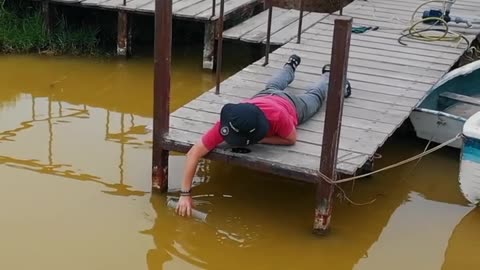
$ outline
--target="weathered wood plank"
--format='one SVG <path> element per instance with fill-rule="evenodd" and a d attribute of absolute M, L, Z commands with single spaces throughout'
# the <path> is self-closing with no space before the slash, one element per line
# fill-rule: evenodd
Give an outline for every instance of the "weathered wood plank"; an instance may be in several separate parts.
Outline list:
<path fill-rule="evenodd" d="M 381 133 L 387 129 L 382 129 L 382 132 L 372 129 L 367 129 L 372 126 L 373 128 L 374 124 L 368 124 L 360 128 L 351 126 L 349 122 L 350 120 L 357 119 L 364 122 L 368 121 L 375 123 L 387 124 L 386 128 L 391 130 L 396 126 L 391 124 L 399 122 L 399 121 L 393 122 L 387 122 L 388 116 L 382 118 L 379 112 L 372 111 L 351 107 L 346 107 L 344 116 L 347 120 L 344 125 L 347 129 L 342 131 L 342 137 L 359 141 L 363 141 L 362 136 L 367 135 L 368 141 L 374 139 L 381 142 L 385 136 Z M 211 113 L 218 114 L 224 104 L 205 100 L 206 99 L 199 99 L 190 102 L 183 107 L 195 110 L 200 110 Z M 322 110 L 311 118 L 311 120 L 299 126 L 299 130 L 304 130 L 317 133 L 322 134 L 325 115 L 325 108 L 322 108 Z M 231 98 L 229 103 L 237 103 L 242 101 L 234 102 Z M 369 115 L 373 115 L 373 118 L 365 118 Z M 402 121 L 409 115 L 406 115 L 400 121 Z M 380 119 L 378 120 L 372 120 L 374 119 Z"/>
<path fill-rule="evenodd" d="M 359 106 L 366 106 L 367 104 L 372 105 L 369 101 L 376 103 L 381 103 L 393 110 L 411 111 L 412 107 L 394 103 L 388 101 L 386 102 L 380 101 L 378 100 L 359 97 L 355 98 L 350 98 L 347 100 L 356 100 L 356 104 Z M 239 79 L 246 81 L 250 81 L 265 82 L 270 77 L 267 75 L 250 73 L 243 71 L 235 76 Z M 300 79 L 296 79 L 295 81 L 291 83 L 291 87 L 301 89 L 308 89 L 312 83 L 308 81 L 304 81 Z M 366 104 L 359 104 L 366 100 Z M 385 106 L 381 106 L 382 108 Z"/>
<path fill-rule="evenodd" d="M 357 118 L 359 117 L 351 117 L 347 115 L 344 115 L 343 122 L 344 125 L 361 129 L 370 130 L 382 133 L 388 134 L 392 132 L 396 126 L 396 123 L 386 123 L 368 120 Z M 232 86 L 225 86 L 221 88 L 224 95 L 229 95 L 234 96 L 245 99 L 250 98 L 255 91 L 251 91 L 245 90 L 247 88 L 243 88 Z M 324 118 L 324 114 L 317 114 L 311 119 L 323 122 Z M 406 118 L 407 114 L 403 116 Z M 350 98 L 346 100 L 353 99 Z"/>
<path fill-rule="evenodd" d="M 272 20 L 271 31 L 272 35 L 292 23 L 298 20 L 299 16 L 298 11 L 294 10 L 289 10 L 278 17 L 273 22 Z M 266 25 L 261 25 L 248 33 L 241 38 L 240 40 L 255 43 L 259 43 L 263 41 L 266 37 L 267 33 L 267 29 Z"/>
<path fill-rule="evenodd" d="M 176 3 L 172 6 L 174 14 L 176 15 L 181 14 L 182 11 L 192 7 L 192 5 L 195 9 L 196 7 L 201 5 L 202 4 L 204 6 L 202 11 L 207 8 L 209 4 L 211 9 L 212 0 L 183 0 Z M 195 15 L 193 14 L 190 16 L 192 17 Z"/>
<path fill-rule="evenodd" d="M 123 0 L 109 0 L 102 3 L 101 4 L 102 8 L 110 8 L 114 9 L 118 8 L 123 7 Z M 127 0 L 126 3 L 127 4 L 133 0 Z"/>
<path fill-rule="evenodd" d="M 390 40 L 381 38 L 376 38 L 362 35 L 362 34 L 352 36 L 351 45 L 357 47 L 363 47 L 368 48 L 382 46 L 382 50 L 386 51 L 401 52 L 411 54 L 409 55 L 427 56 L 445 59 L 449 59 L 450 61 L 454 61 L 458 59 L 458 53 L 430 50 L 426 44 L 420 43 L 408 46 L 404 46 L 395 41 Z M 305 33 L 302 40 L 302 44 L 313 46 L 316 46 L 324 42 L 331 42 L 331 37 L 323 35 L 313 35 L 309 33 Z"/>
<path fill-rule="evenodd" d="M 256 28 L 267 24 L 268 16 L 268 9 L 247 20 L 227 30 L 223 34 L 224 38 L 233 39 L 239 39 L 243 36 Z M 284 13 L 288 11 L 287 9 L 277 8 L 279 7 L 273 7 L 272 20 L 275 20 L 279 16 Z M 265 28 L 266 30 L 266 25 Z"/>
<path fill-rule="evenodd" d="M 347 104 L 343 109 L 343 115 L 351 117 L 383 123 L 387 123 L 388 124 L 401 122 L 408 117 L 409 113 L 404 111 L 380 111 L 372 110 L 368 108 L 360 108 L 351 106 Z M 193 102 L 200 101 L 222 105 L 229 103 L 237 103 L 241 102 L 246 99 L 234 96 L 228 95 L 223 97 L 218 95 L 216 95 L 211 92 L 207 92 L 198 97 L 196 101 L 192 101 L 184 106 L 188 107 L 193 106 Z M 322 116 L 314 116 L 313 118 L 314 120 L 323 121 Z M 352 138 L 358 138 L 360 134 L 354 134 Z M 293 93 L 301 92 L 299 91 L 286 90 Z M 233 86 L 227 85 L 226 87 L 230 89 Z M 323 106 L 322 110 L 323 112 L 325 108 Z M 381 138 L 384 135 L 379 134 Z M 211 112 L 216 112 L 212 110 Z M 344 126 L 347 128 L 349 126 Z"/>
<path fill-rule="evenodd" d="M 197 133 L 202 135 L 210 129 L 218 119 L 218 114 L 205 112 L 198 109 L 196 110 L 186 108 L 182 108 L 171 115 L 171 128 Z M 302 129 L 298 129 L 298 140 L 296 144 L 291 146 L 285 147 L 288 151 L 316 156 L 320 157 L 321 149 L 321 144 L 322 134 Z M 377 148 L 371 140 L 354 140 L 343 136 L 341 139 L 339 156 L 345 156 L 352 152 L 359 156 L 368 155 L 372 155 Z"/>
<path fill-rule="evenodd" d="M 155 0 L 133 0 L 129 2 L 128 1 L 127 6 L 123 7 L 124 6 L 120 7 L 119 8 L 127 10 L 132 10 L 132 11 L 136 10 L 141 7 L 151 3 Z"/>
<path fill-rule="evenodd" d="M 413 88 L 420 83 L 414 82 L 405 82 L 398 81 L 397 86 L 393 83 L 388 83 L 388 79 L 385 78 L 366 75 L 351 73 L 353 74 L 348 74 L 349 78 L 352 78 L 352 86 L 355 90 L 355 84 L 353 83 L 353 79 L 358 78 L 365 77 L 364 81 L 368 81 L 369 78 L 371 78 L 370 82 L 377 84 L 381 84 L 386 86 L 390 86 L 395 91 L 400 91 L 403 89 L 419 89 Z M 264 67 L 253 65 L 246 68 L 240 72 L 251 72 L 255 74 L 263 74 L 267 75 L 278 72 L 281 69 L 268 66 Z M 308 82 L 314 83 L 318 81 L 320 74 L 305 73 L 298 70 L 295 74 L 295 80 L 302 80 Z M 418 96 L 412 97 L 401 95 L 392 91 L 392 94 L 397 98 L 402 98 L 402 97 L 414 100 L 418 100 Z M 427 85 L 424 89 L 427 90 L 431 87 Z M 361 91 L 363 92 L 369 92 L 368 89 Z M 385 92 L 383 94 L 389 94 L 391 93 Z M 395 82 L 392 78 L 391 80 Z M 308 90 L 308 88 L 304 90 Z"/>
<path fill-rule="evenodd" d="M 354 38 L 364 36 L 374 37 L 386 39 L 393 44 L 396 43 L 398 44 L 397 39 L 401 36 L 401 31 L 407 27 L 393 27 L 392 24 L 385 26 L 383 22 L 375 21 L 370 19 L 358 18 L 356 16 L 355 20 L 357 25 L 374 26 L 380 26 L 379 30 L 375 31 L 368 31 L 362 34 L 354 35 L 351 37 Z M 448 52 L 453 52 L 458 53 L 463 51 L 466 47 L 465 43 L 458 44 L 454 42 L 446 41 L 442 41 L 428 42 L 416 40 L 408 40 L 408 44 L 415 43 L 424 44 L 426 48 L 431 47 L 432 50 L 436 50 Z M 307 32 L 313 34 L 322 34 L 326 29 L 330 29 L 331 25 L 333 25 L 333 20 L 332 15 L 322 20 L 322 22 L 317 24 L 306 31 Z"/>
<path fill-rule="evenodd" d="M 254 4 L 258 2 L 258 0 L 231 0 L 229 1 L 225 1 L 224 12 L 224 17 L 226 17 L 236 10 L 238 10 L 250 5 Z M 211 18 L 211 6 L 210 4 L 210 9 L 205 10 L 202 12 L 195 15 L 195 18 L 199 20 L 218 20 L 219 18 L 220 10 L 220 6 L 219 2 L 221 1 L 216 1 L 216 9 L 215 16 Z"/>
<path fill-rule="evenodd" d="M 316 182 L 318 178 L 313 176 L 317 175 L 318 169 L 319 157 L 299 153 L 295 154 L 288 151 L 284 151 L 282 146 L 276 146 L 256 145 L 249 148 L 253 151 L 248 154 L 240 154 L 231 152 L 229 148 L 216 148 L 206 157 L 210 157 L 236 164 L 243 165 L 270 173 L 274 172 L 280 175 L 294 177 L 300 180 L 311 182 Z M 198 134 L 175 129 L 171 129 L 165 140 L 165 146 L 172 151 L 186 152 L 198 139 Z M 339 162 L 336 167 L 340 173 L 352 174 L 358 169 L 357 165 L 345 162 Z M 297 162 L 289 163 L 286 162 L 290 159 L 295 159 Z M 368 159 L 365 155 L 364 160 Z"/>
<path fill-rule="evenodd" d="M 442 76 L 445 72 L 440 71 L 424 69 L 420 68 L 412 67 L 401 65 L 394 63 L 382 63 L 371 60 L 367 60 L 355 58 L 349 58 L 349 67 L 359 67 L 377 69 L 381 72 L 384 71 L 388 72 L 392 72 L 406 76 L 412 76 L 413 78 L 417 76 L 426 77 L 437 79 Z M 318 54 L 315 59 L 311 59 L 307 57 L 303 57 L 301 65 L 322 67 L 330 62 L 331 58 L 329 54 Z M 281 54 L 277 54 L 275 51 L 270 54 L 270 59 L 285 62 L 285 55 Z M 262 59 L 258 61 L 263 61 Z"/>
<path fill-rule="evenodd" d="M 276 45 L 283 45 L 297 37 L 298 33 L 298 29 L 299 19 L 275 33 L 271 37 L 271 44 Z M 322 13 L 315 13 L 313 12 L 306 15 L 305 14 L 302 22 L 302 26 L 303 30 L 307 29 L 319 21 L 328 16 L 328 14 Z M 266 43 L 266 38 L 261 42 Z"/>
<path fill-rule="evenodd" d="M 368 47 L 352 46 L 350 51 L 353 53 L 362 53 L 389 57 L 395 59 L 403 59 L 413 61 L 427 62 L 431 63 L 433 62 L 447 66 L 451 66 L 452 60 L 443 58 L 438 56 L 433 57 L 424 55 L 413 55 L 409 53 L 402 52 L 400 49 L 394 50 L 388 50 L 388 46 L 384 45 L 376 44 L 372 44 Z M 282 47 L 283 48 L 291 49 L 309 52 L 316 52 L 322 50 L 331 51 L 332 46 L 331 42 L 321 41 L 317 41 L 314 46 L 310 45 L 304 44 L 289 43 Z"/>
<path fill-rule="evenodd" d="M 364 53 L 352 51 L 350 54 L 350 57 L 359 59 L 370 60 L 386 63 L 396 64 L 426 69 L 429 69 L 446 72 L 449 68 L 449 65 L 441 64 L 431 61 L 430 62 L 424 61 L 425 62 L 412 60 L 407 59 L 395 58 L 373 54 Z M 316 53 L 310 52 L 303 52 L 302 55 L 310 57 L 308 58 L 314 59 L 320 55 L 329 55 L 329 50 L 324 50 Z M 283 54 L 290 55 L 297 52 L 296 50 L 288 49 L 283 47 L 276 50 L 275 53 L 280 54 L 280 52 Z"/>
<path fill-rule="evenodd" d="M 401 1 L 403 2 L 395 1 L 376 1 L 372 4 L 375 8 L 379 7 L 390 8 L 390 10 L 397 12 L 406 12 L 412 15 L 413 11 L 423 2 L 415 2 Z M 463 1 L 458 1 L 453 5 L 452 10 L 454 13 L 459 12 L 466 12 L 470 14 L 475 16 L 475 11 L 480 9 L 478 2 L 470 2 L 470 3 Z M 433 8 L 431 7 L 441 8 L 443 3 L 431 3 L 425 6 L 424 9 Z"/>
<path fill-rule="evenodd" d="M 255 74 L 244 72 L 235 74 L 234 80 L 237 80 L 240 85 L 245 81 L 248 81 L 264 83 L 271 77 L 269 75 L 259 74 Z M 300 79 L 295 79 L 290 85 L 287 89 L 291 88 L 302 89 L 307 89 L 311 86 L 312 82 L 308 81 L 304 81 Z M 411 111 L 412 108 L 409 106 L 397 105 L 386 103 L 384 105 L 393 110 L 407 111 Z M 376 108 L 384 108 L 384 106 L 379 102 L 372 103 L 368 103 L 369 106 L 373 106 Z M 348 103 L 348 100 L 353 100 L 349 98 L 344 102 Z M 377 103 L 381 106 L 372 105 Z M 357 101 L 355 104 L 359 103 Z M 365 106 L 364 104 L 360 106 Z"/>
<path fill-rule="evenodd" d="M 191 110 L 186 108 L 182 108 L 176 114 L 171 116 L 171 123 L 170 127 L 172 128 L 203 134 L 213 127 L 212 126 L 216 122 L 210 120 L 207 115 L 210 114 L 203 111 L 198 110 Z M 301 129 L 298 130 L 298 131 L 296 144 L 288 147 L 288 151 L 316 156 L 320 157 L 321 151 L 321 146 L 322 134 Z M 352 152 L 360 156 L 367 155 L 372 155 L 379 146 L 371 140 L 356 140 L 345 137 L 341 137 L 340 146 L 341 151 L 339 156 L 346 155 L 351 152 Z M 218 118 L 218 114 L 214 114 L 216 119 Z M 200 116 L 208 117 L 206 118 L 201 118 Z"/>
<path fill-rule="evenodd" d="M 109 0 L 86 0 L 82 2 L 82 5 L 89 6 L 99 6 L 103 3 Z"/>
<path fill-rule="evenodd" d="M 419 76 L 408 79 L 387 77 L 385 72 L 379 71 L 378 74 L 372 74 L 372 71 L 358 72 L 363 69 L 352 65 L 348 72 L 348 79 L 357 86 L 368 84 L 368 87 L 359 87 L 363 90 L 388 94 L 392 95 L 413 97 L 414 98 L 420 98 L 424 96 L 426 90 L 430 89 L 431 85 L 427 83 L 432 80 L 432 84 L 438 81 Z M 327 63 L 317 62 L 317 66 L 301 65 L 298 67 L 297 72 L 309 74 L 316 77 L 321 74 L 323 65 Z M 278 69 L 282 68 L 284 63 L 277 61 L 273 61 L 269 63 L 268 67 L 272 67 Z M 421 85 L 421 87 L 401 87 L 403 86 L 416 85 L 417 83 Z M 394 83 L 398 81 L 402 81 L 405 83 L 397 84 Z M 263 67 L 259 62 L 254 65 Z M 365 66 L 363 70 L 367 69 L 369 68 Z"/>
<path fill-rule="evenodd" d="M 377 69 L 376 67 L 369 67 L 363 66 L 349 65 L 349 74 L 355 73 L 374 76 L 386 78 L 397 79 L 407 81 L 417 82 L 419 81 L 425 83 L 433 84 L 437 82 L 438 78 L 423 76 L 412 74 L 406 74 L 393 71 Z M 318 61 L 311 60 L 312 61 L 303 61 L 304 60 L 308 60 L 310 59 L 302 58 L 302 64 L 296 70 L 306 73 L 321 74 L 323 65 L 327 64 L 327 62 L 322 63 Z M 269 66 L 277 68 L 283 67 L 284 63 L 284 57 L 279 57 L 279 55 L 272 55 L 269 60 Z M 420 97 L 424 97 L 424 92 L 415 90 L 404 90 L 407 91 L 412 91 L 412 95 L 415 95 Z M 263 66 L 263 62 L 261 59 L 253 64 L 260 66 Z M 351 80 L 354 81 L 359 81 L 357 80 Z"/>

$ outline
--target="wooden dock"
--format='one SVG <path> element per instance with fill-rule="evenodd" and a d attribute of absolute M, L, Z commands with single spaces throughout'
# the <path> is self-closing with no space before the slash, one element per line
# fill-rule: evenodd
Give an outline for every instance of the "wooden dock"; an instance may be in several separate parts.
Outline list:
<path fill-rule="evenodd" d="M 298 36 L 299 17 L 299 11 L 294 9 L 287 9 L 276 7 L 274 7 L 272 14 L 271 44 L 274 45 L 284 45 Z M 223 38 L 231 40 L 236 40 L 249 43 L 265 43 L 267 38 L 267 27 L 268 9 L 251 18 L 227 30 L 223 34 Z M 304 30 L 309 28 L 327 16 L 327 13 L 304 12 L 303 16 L 302 29 Z"/>
<path fill-rule="evenodd" d="M 204 24 L 205 33 L 204 40 L 204 50 L 203 67 L 207 69 L 213 69 L 215 40 L 215 31 L 216 25 L 219 19 L 220 9 L 220 0 L 172 0 L 172 10 L 174 18 L 178 20 L 186 20 L 195 21 Z M 42 3 L 57 3 L 87 8 L 102 9 L 118 11 L 119 15 L 119 32 L 124 33 L 123 37 L 119 36 L 119 46 L 118 53 L 127 55 L 129 43 L 128 38 L 128 14 L 132 13 L 141 14 L 154 15 L 155 9 L 155 0 L 58 0 L 47 0 Z M 224 13 L 224 20 L 227 21 L 234 18 L 248 16 L 258 6 L 264 3 L 260 0 L 225 0 Z M 215 2 L 215 9 L 212 8 Z"/>
<path fill-rule="evenodd" d="M 352 176 L 365 164 L 408 117 L 418 102 L 427 94 L 429 90 L 458 60 L 466 48 L 466 44 L 446 41 L 428 42 L 405 38 L 403 41 L 409 46 L 400 45 L 397 41 L 416 7 L 424 1 L 410 0 L 403 1 L 376 0 L 367 2 L 355 1 L 343 10 L 344 15 L 353 17 L 353 26 L 379 26 L 378 30 L 352 35 L 348 73 L 348 77 L 352 84 L 353 94 L 344 103 L 337 172 Z M 303 32 L 301 44 L 292 39 L 269 55 L 269 64 L 263 67 L 264 59 L 259 60 L 221 83 L 221 95 L 215 95 L 213 88 L 171 114 L 169 132 L 161 143 L 166 150 L 185 152 L 218 120 L 221 107 L 227 103 L 236 103 L 252 96 L 263 88 L 270 77 L 281 68 L 290 55 L 294 53 L 302 57 L 302 63 L 297 70 L 295 80 L 287 90 L 296 93 L 301 93 L 312 83 L 318 79 L 323 65 L 328 64 L 331 58 L 331 46 L 334 20 L 337 15 L 324 16 Z M 227 148 L 217 148 L 208 157 L 308 182 L 318 182 L 318 174 L 322 144 L 322 136 L 325 120 L 325 108 L 312 119 L 298 128 L 298 143 L 293 146 L 279 146 L 257 145 L 249 147 L 253 152 L 246 154 L 234 153 Z M 479 14 L 480 2 L 467 1 L 465 5 Z M 453 8 L 463 9 L 462 4 Z M 256 23 L 261 28 L 261 19 Z"/>

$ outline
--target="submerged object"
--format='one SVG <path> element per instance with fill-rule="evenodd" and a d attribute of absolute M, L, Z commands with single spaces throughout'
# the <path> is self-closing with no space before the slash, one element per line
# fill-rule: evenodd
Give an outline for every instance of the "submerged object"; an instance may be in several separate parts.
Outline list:
<path fill-rule="evenodd" d="M 480 201 L 480 112 L 478 112 L 467 120 L 463 128 L 463 145 L 460 164 L 460 171 L 459 178 L 461 190 L 467 200 L 473 204 L 478 205 Z"/>
<path fill-rule="evenodd" d="M 206 221 L 208 214 L 194 209 L 192 209 L 192 217 L 193 217 L 198 220 L 203 222 L 207 222 Z M 167 206 L 175 210 L 178 204 L 178 201 L 171 199 L 170 198 L 167 202 Z"/>

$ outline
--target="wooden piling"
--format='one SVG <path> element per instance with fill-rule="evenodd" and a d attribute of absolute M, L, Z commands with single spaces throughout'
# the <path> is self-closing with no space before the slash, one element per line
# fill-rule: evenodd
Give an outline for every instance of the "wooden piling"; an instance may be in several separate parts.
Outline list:
<path fill-rule="evenodd" d="M 335 20 L 331 59 L 331 69 L 326 109 L 325 123 L 323 135 L 320 168 L 320 174 L 332 181 L 336 181 L 336 176 L 337 158 L 342 118 L 344 95 L 344 88 L 346 84 L 346 78 L 348 63 L 352 24 L 352 18 L 341 17 Z M 330 223 L 333 204 L 332 200 L 335 186 L 321 176 L 317 186 L 316 204 L 313 231 L 317 234 L 324 234 L 328 232 Z"/>
<path fill-rule="evenodd" d="M 43 26 L 48 35 L 50 35 L 52 31 L 53 26 L 52 19 L 51 8 L 48 0 L 43 0 L 41 3 L 41 11 L 43 19 Z"/>
<path fill-rule="evenodd" d="M 128 18 L 128 14 L 126 11 L 120 10 L 118 13 L 117 35 L 117 55 L 120 56 L 128 57 L 129 53 L 129 35 Z"/>
<path fill-rule="evenodd" d="M 172 0 L 156 0 L 155 15 L 154 76 L 154 110 L 153 133 L 153 148 L 152 171 L 152 186 L 154 191 L 166 192 L 168 188 L 168 160 L 169 152 L 163 148 L 162 143 L 169 129 L 169 117 L 171 77 L 171 57 L 172 35 Z"/>
<path fill-rule="evenodd" d="M 222 72 L 223 51 L 223 41 L 224 19 L 224 0 L 219 0 L 221 1 L 220 6 L 220 11 L 218 28 L 217 35 L 217 57 L 216 62 L 217 60 L 216 71 L 216 89 L 215 93 L 218 95 L 220 92 L 221 70 Z"/>
<path fill-rule="evenodd" d="M 215 37 L 215 22 L 213 21 L 207 21 L 209 22 L 205 22 L 204 31 L 204 39 L 203 60 L 203 68 L 206 69 L 213 70 L 214 65 L 214 61 Z"/>

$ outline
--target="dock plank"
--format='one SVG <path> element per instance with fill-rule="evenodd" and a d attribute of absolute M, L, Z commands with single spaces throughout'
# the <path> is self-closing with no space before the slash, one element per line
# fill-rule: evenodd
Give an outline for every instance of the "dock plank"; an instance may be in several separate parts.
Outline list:
<path fill-rule="evenodd" d="M 192 109 L 184 107 L 175 112 L 172 116 L 174 118 L 178 118 L 180 122 L 188 120 L 189 122 L 193 122 L 198 125 L 202 124 L 202 129 L 197 132 L 203 133 L 209 130 L 218 119 L 218 112 L 213 113 L 207 112 L 200 108 Z M 318 156 L 320 156 L 321 150 L 322 134 L 302 129 L 298 129 L 298 144 L 288 147 L 290 151 Z M 377 149 L 378 145 L 373 143 L 367 137 L 362 140 L 347 138 L 349 137 L 342 136 L 340 140 L 340 148 L 343 152 L 339 154 L 347 154 L 343 151 L 347 151 L 366 155 Z M 194 131 L 191 125 L 187 131 Z M 176 124 L 172 121 L 172 127 Z M 182 127 L 176 126 L 177 129 Z"/>
<path fill-rule="evenodd" d="M 151 3 L 155 0 L 133 0 L 129 2 L 128 2 L 126 6 L 124 7 L 119 7 L 122 9 L 134 11 L 141 7 Z"/>
<path fill-rule="evenodd" d="M 253 17 L 231 28 L 224 31 L 223 36 L 224 38 L 237 40 L 256 28 L 266 24 L 268 20 L 268 16 L 269 12 L 268 9 Z M 276 20 L 277 16 L 278 17 L 289 10 L 283 8 L 273 7 L 272 16 L 272 20 Z"/>
<path fill-rule="evenodd" d="M 295 22 L 288 25 L 282 29 L 278 31 L 271 36 L 271 44 L 276 45 L 281 45 L 285 44 L 298 36 L 298 28 L 299 20 L 296 20 Z M 322 13 L 317 13 L 313 12 L 303 16 L 302 27 L 303 29 L 307 29 L 319 21 L 328 16 L 328 14 Z M 261 42 L 266 43 L 266 38 Z"/>
<path fill-rule="evenodd" d="M 299 14 L 297 10 L 290 10 L 277 17 L 275 21 L 273 21 L 271 27 L 271 31 L 272 35 L 282 29 L 286 27 L 290 24 L 296 22 L 299 18 Z M 261 43 L 266 37 L 267 33 L 267 29 L 266 24 L 258 27 L 249 32 L 240 38 L 242 41 L 246 41 L 254 43 Z"/>
<path fill-rule="evenodd" d="M 341 134 L 342 138 L 351 139 L 358 141 L 364 141 L 363 136 L 358 136 L 369 134 L 367 137 L 367 142 L 371 143 L 369 137 L 381 138 L 384 128 L 380 132 L 369 128 L 369 124 L 365 126 L 361 126 L 361 128 L 349 126 L 350 120 L 356 121 L 356 119 L 367 120 L 378 119 L 378 123 L 386 124 L 387 128 L 391 128 L 391 122 L 387 122 L 390 116 L 381 117 L 381 113 L 352 107 L 346 107 L 343 116 L 345 120 L 345 126 L 350 128 L 346 130 L 342 130 Z M 184 107 L 194 110 L 201 110 L 206 112 L 218 114 L 224 104 L 235 101 L 239 102 L 238 99 L 228 97 L 229 102 L 221 103 L 213 102 L 202 99 L 195 100 L 185 105 Z M 299 126 L 299 130 L 303 130 L 323 134 L 323 129 L 325 114 L 324 108 L 311 119 L 314 121 L 310 121 Z"/>
<path fill-rule="evenodd" d="M 412 86 L 418 85 L 417 82 L 412 82 L 389 79 L 398 83 L 399 84 L 390 83 L 388 78 L 378 77 L 353 73 L 349 73 L 347 76 L 350 78 L 353 90 L 359 90 L 363 92 L 371 92 L 369 89 L 361 90 L 356 87 L 354 80 L 358 78 L 364 78 L 363 81 L 370 81 L 373 87 L 374 84 L 379 85 L 383 85 L 387 86 L 394 91 L 385 91 L 382 93 L 376 92 L 372 92 L 373 93 L 384 94 L 394 96 L 395 98 L 399 98 L 403 97 L 417 100 L 418 96 L 411 97 L 405 96 L 405 92 L 401 93 L 403 89 L 410 89 L 417 90 Z M 254 74 L 263 74 L 267 75 L 269 74 L 278 72 L 281 68 L 275 68 L 270 66 L 266 67 L 256 66 L 258 65 L 253 65 L 242 70 Z M 298 80 L 309 82 L 312 84 L 316 82 L 321 74 L 317 74 L 302 72 L 301 70 L 297 70 L 295 74 L 295 79 Z M 421 82 L 421 87 L 424 87 L 426 91 L 431 87 Z"/>
<path fill-rule="evenodd" d="M 227 17 L 233 12 L 236 10 L 240 10 L 245 7 L 258 2 L 258 0 L 231 0 L 229 1 L 225 1 L 224 10 L 224 16 Z M 220 6 L 219 1 L 217 1 L 216 8 L 215 16 L 211 17 L 211 4 L 209 10 L 206 10 L 202 12 L 195 15 L 195 18 L 199 20 L 218 20 L 219 18 L 220 10 Z"/>
<path fill-rule="evenodd" d="M 250 168 L 258 168 L 258 162 L 270 164 L 272 170 L 278 173 L 284 172 L 282 175 L 288 174 L 300 180 L 308 182 L 317 182 L 310 176 L 317 174 L 319 166 L 320 157 L 312 155 L 302 154 L 284 150 L 284 147 L 261 145 L 256 145 L 251 147 L 252 152 L 248 154 L 239 154 L 231 152 L 228 148 L 224 148 L 220 147 L 213 150 L 213 154 L 217 153 L 222 157 L 226 156 L 230 162 L 243 165 L 248 164 Z M 170 147 L 170 150 L 181 148 L 186 149 L 190 148 L 197 140 L 197 136 L 201 134 L 175 129 L 171 129 L 165 139 L 167 147 L 176 144 L 180 144 L 182 146 Z M 339 162 L 336 169 L 340 172 L 349 172 L 355 169 L 356 164 L 345 162 Z M 361 160 L 367 160 L 368 156 L 362 156 Z M 293 158 L 296 162 L 287 162 Z"/>

